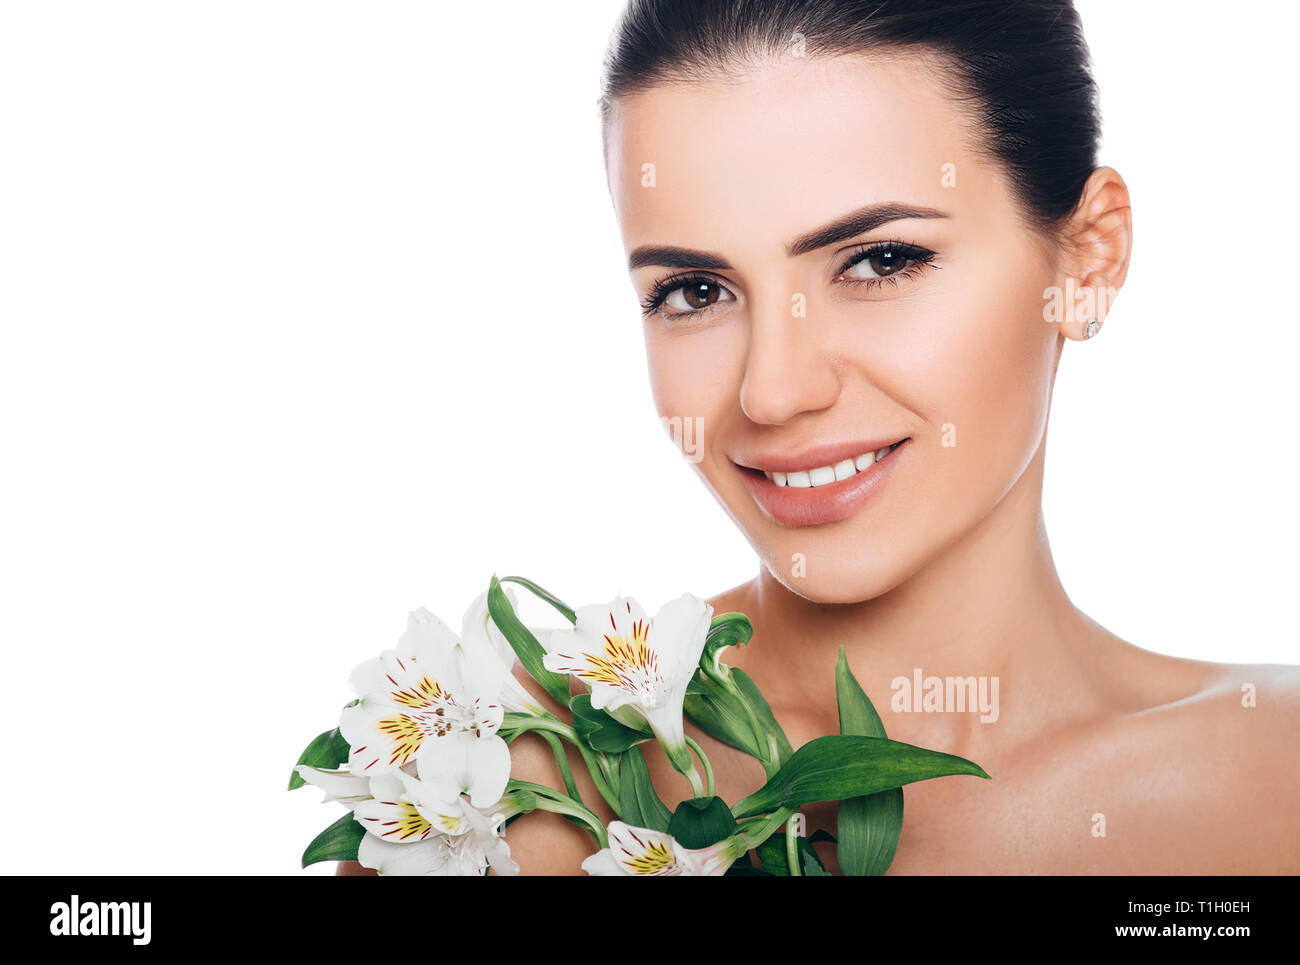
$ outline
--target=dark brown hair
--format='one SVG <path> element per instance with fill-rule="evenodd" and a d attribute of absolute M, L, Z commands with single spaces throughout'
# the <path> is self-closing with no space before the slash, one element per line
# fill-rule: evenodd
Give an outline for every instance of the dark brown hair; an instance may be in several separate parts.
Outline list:
<path fill-rule="evenodd" d="M 969 107 L 984 137 L 975 149 L 1002 164 L 1030 222 L 1047 230 L 1060 224 L 1074 209 L 1096 164 L 1100 127 L 1097 93 L 1078 14 L 1069 0 L 691 0 L 629 0 L 605 57 L 600 104 L 603 129 L 618 98 L 665 83 L 704 81 L 728 74 L 735 68 L 787 53 L 799 37 L 807 56 L 910 51 L 937 58 L 950 93 Z"/>

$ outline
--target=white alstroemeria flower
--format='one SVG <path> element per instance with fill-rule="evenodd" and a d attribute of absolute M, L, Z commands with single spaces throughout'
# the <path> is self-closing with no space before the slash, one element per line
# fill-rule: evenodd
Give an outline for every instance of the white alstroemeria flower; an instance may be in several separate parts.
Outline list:
<path fill-rule="evenodd" d="M 489 867 L 499 875 L 518 875 L 520 866 L 510 858 L 508 843 L 501 836 L 501 827 L 508 815 L 504 811 L 493 809 L 478 809 L 466 804 L 460 817 L 463 826 L 457 835 L 437 834 L 424 838 L 402 841 L 367 833 L 360 842 L 358 849 L 358 862 L 365 867 L 378 871 L 381 875 L 440 875 L 455 876 L 484 875 Z"/>
<path fill-rule="evenodd" d="M 341 712 L 339 729 L 350 746 L 349 773 L 368 777 L 401 769 L 431 753 L 441 755 L 453 747 L 468 760 L 470 770 L 480 775 L 473 783 L 476 798 L 495 801 L 504 791 L 509 769 L 508 748 L 497 734 L 504 712 L 499 697 L 509 669 L 476 646 L 466 647 L 448 626 L 423 607 L 409 614 L 407 629 L 394 648 L 356 667 L 349 682 L 361 700 Z"/>
<path fill-rule="evenodd" d="M 463 620 L 462 641 L 467 650 L 477 653 L 490 653 L 510 672 L 519 661 L 515 651 L 491 618 L 488 606 L 488 591 L 484 591 L 467 608 Z M 512 672 L 506 673 L 499 697 L 505 711 L 539 716 L 546 713 L 545 707 L 515 678 Z M 517 598 L 512 588 L 501 586 L 512 608 L 517 611 Z"/>
<path fill-rule="evenodd" d="M 327 792 L 323 802 L 337 801 L 353 811 L 358 821 L 370 832 L 382 838 L 399 841 L 422 840 L 436 833 L 455 835 L 468 830 L 462 819 L 462 802 L 459 796 L 445 797 L 440 788 L 432 788 L 403 771 L 385 773 L 372 777 L 353 775 L 345 771 L 329 771 L 298 764 L 296 769 L 306 782 Z"/>
<path fill-rule="evenodd" d="M 583 860 L 581 867 L 590 875 L 701 876 L 722 876 L 740 855 L 740 846 L 729 838 L 706 848 L 693 850 L 684 848 L 669 834 L 649 829 L 630 826 L 620 821 L 613 821 L 607 827 L 610 846 Z"/>
<path fill-rule="evenodd" d="M 489 866 L 499 875 L 518 875 L 518 866 L 509 856 L 509 847 L 501 836 L 501 826 L 519 808 L 508 796 L 487 808 L 477 808 L 461 794 L 447 801 L 440 790 L 403 771 L 366 777 L 300 765 L 296 769 L 305 781 L 326 791 L 326 801 L 338 801 L 348 807 L 366 831 L 358 847 L 358 863 L 387 875 L 482 875 Z"/>
<path fill-rule="evenodd" d="M 390 774 L 382 774 L 370 779 L 371 798 L 355 803 L 353 809 L 356 819 L 368 833 L 386 841 L 398 843 L 417 843 L 438 835 L 454 836 L 463 833 L 468 829 L 463 817 L 459 798 L 447 799 L 422 786 L 422 782 L 401 771 Z"/>
<path fill-rule="evenodd" d="M 592 707 L 605 710 L 628 726 L 639 728 L 647 722 L 674 762 L 690 761 L 684 738 L 683 706 L 686 690 L 700 660 L 713 613 L 711 605 L 688 592 L 663 606 L 651 621 L 636 600 L 620 596 L 607 605 L 593 605 L 577 608 L 575 627 L 551 632 L 543 662 L 547 670 L 574 675 L 590 686 Z"/>

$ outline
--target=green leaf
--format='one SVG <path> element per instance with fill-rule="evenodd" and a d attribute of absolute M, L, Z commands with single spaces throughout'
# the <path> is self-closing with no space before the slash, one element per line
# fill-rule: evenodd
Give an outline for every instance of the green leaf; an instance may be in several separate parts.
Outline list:
<path fill-rule="evenodd" d="M 336 727 L 319 735 L 311 741 L 296 763 L 326 770 L 333 770 L 347 762 L 351 748 Z M 292 771 L 288 786 L 291 791 L 307 784 L 296 769 Z"/>
<path fill-rule="evenodd" d="M 543 662 L 545 651 L 534 635 L 517 617 L 495 574 L 490 583 L 488 598 L 489 611 L 492 619 L 515 651 L 527 672 L 560 704 L 567 705 L 570 697 L 568 676 L 545 669 Z"/>
<path fill-rule="evenodd" d="M 837 858 L 842 874 L 852 876 L 883 875 L 894 858 L 902 828 L 904 800 L 903 791 L 901 787 L 840 801 L 837 817 Z M 887 736 L 881 719 L 849 668 L 844 647 L 840 646 L 836 669 L 836 691 L 841 733 L 880 738 Z"/>
<path fill-rule="evenodd" d="M 672 815 L 655 791 L 644 755 L 639 747 L 632 747 L 620 757 L 619 776 L 619 817 L 625 824 L 667 832 Z"/>
<path fill-rule="evenodd" d="M 353 812 L 349 811 L 319 834 L 308 846 L 302 857 L 302 868 L 323 861 L 357 861 L 359 844 L 364 836 L 366 830 L 354 818 Z"/>
<path fill-rule="evenodd" d="M 921 780 L 950 775 L 964 774 L 989 778 L 977 764 L 962 758 L 882 738 L 844 735 L 827 735 L 813 740 L 799 748 L 782 768 L 758 791 L 739 802 L 732 811 L 737 818 L 770 812 L 782 807 L 822 801 L 834 801 L 869 794 Z"/>
<path fill-rule="evenodd" d="M 614 754 L 620 754 L 644 740 L 653 739 L 654 735 L 649 729 L 638 730 L 628 727 L 603 710 L 592 707 L 590 694 L 582 694 L 572 697 L 569 703 L 573 718 L 574 727 L 580 738 L 593 750 Z"/>
<path fill-rule="evenodd" d="M 729 808 L 721 798 L 715 796 L 687 800 L 680 803 L 671 818 L 667 830 L 679 844 L 688 849 L 698 849 L 708 847 L 737 832 L 737 823 Z"/>
<path fill-rule="evenodd" d="M 789 867 L 786 854 L 786 837 L 784 832 L 776 832 L 755 849 L 760 859 L 763 869 L 773 876 L 789 876 Z M 797 842 L 800 856 L 800 869 L 804 876 L 825 876 L 829 875 L 812 845 L 813 839 L 800 837 Z"/>
<path fill-rule="evenodd" d="M 576 612 L 557 597 L 526 578 L 514 576 L 501 577 L 500 582 L 512 582 L 524 587 L 541 599 L 549 604 L 564 616 L 571 624 L 576 623 Z"/>
<path fill-rule="evenodd" d="M 736 699 L 725 692 L 691 693 L 689 688 L 683 704 L 684 714 L 706 733 L 718 740 L 761 760 L 763 756 L 755 742 L 752 729 Z"/>
<path fill-rule="evenodd" d="M 743 671 L 737 668 L 732 668 L 731 677 L 742 694 L 746 698 L 758 719 L 767 729 L 775 743 L 768 756 L 773 758 L 773 764 L 778 767 L 784 764 L 793 754 L 793 749 L 781 726 L 777 721 L 770 706 L 753 680 Z"/>
<path fill-rule="evenodd" d="M 810 845 L 806 851 L 801 846 L 800 855 L 801 859 L 803 876 L 831 876 L 822 863 L 820 859 Z"/>
<path fill-rule="evenodd" d="M 721 650 L 731 646 L 743 646 L 751 639 L 753 631 L 752 623 L 745 614 L 736 611 L 716 615 L 712 618 L 700 660 L 700 666 L 707 671 L 711 668 L 719 668 Z"/>

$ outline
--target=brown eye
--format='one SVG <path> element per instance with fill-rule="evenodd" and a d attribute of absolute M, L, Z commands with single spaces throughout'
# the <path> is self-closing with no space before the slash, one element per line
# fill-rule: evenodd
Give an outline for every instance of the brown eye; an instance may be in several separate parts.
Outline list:
<path fill-rule="evenodd" d="M 912 259 L 902 252 L 893 248 L 879 248 L 870 250 L 850 267 L 846 273 L 853 277 L 886 277 L 906 267 Z"/>
<path fill-rule="evenodd" d="M 647 316 L 657 311 L 670 319 L 692 315 L 701 315 L 712 308 L 737 299 L 726 287 L 710 278 L 681 278 L 675 281 L 669 280 L 653 294 L 643 308 Z"/>
<path fill-rule="evenodd" d="M 873 251 L 865 260 L 877 275 L 886 276 L 898 270 L 906 264 L 908 260 L 897 252 L 893 250 Z"/>
<path fill-rule="evenodd" d="M 846 278 L 860 280 L 884 278 L 899 274 L 915 264 L 929 263 L 934 256 L 934 252 L 914 246 L 895 243 L 877 245 L 859 252 L 852 257 L 842 273 Z"/>
<path fill-rule="evenodd" d="M 668 306 L 675 310 L 696 310 L 705 308 L 717 302 L 719 295 L 719 286 L 710 282 L 693 282 L 678 289 L 686 306 L 680 309 L 675 305 Z M 672 302 L 671 296 L 665 301 Z"/>

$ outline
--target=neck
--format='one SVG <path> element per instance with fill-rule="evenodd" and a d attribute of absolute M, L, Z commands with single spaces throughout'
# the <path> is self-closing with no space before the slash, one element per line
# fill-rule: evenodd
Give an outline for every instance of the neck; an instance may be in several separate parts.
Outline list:
<path fill-rule="evenodd" d="M 1088 622 L 1071 604 L 1056 574 L 1041 513 L 1044 450 L 1042 446 L 1013 488 L 982 521 L 906 581 L 881 596 L 855 604 L 817 604 L 792 593 L 764 568 L 753 589 L 755 622 L 764 641 L 799 640 L 796 660 L 787 645 L 757 646 L 735 663 L 746 668 L 770 694 L 774 706 L 819 708 L 821 733 L 838 732 L 834 726 L 833 671 L 839 646 L 844 646 L 851 670 L 875 704 L 891 737 L 918 743 L 946 740 L 949 746 L 979 747 L 991 732 L 978 713 L 891 713 L 892 680 L 918 676 L 998 678 L 1000 737 L 1034 719 L 1040 722 L 1089 701 L 1082 661 Z M 1035 682 L 1053 680 L 1053 707 L 1046 707 L 1034 696 L 1047 690 Z"/>

